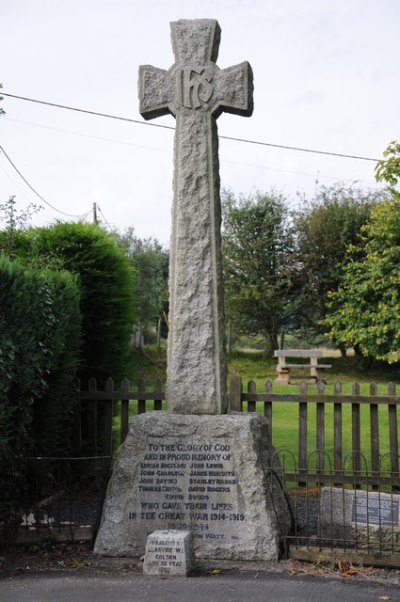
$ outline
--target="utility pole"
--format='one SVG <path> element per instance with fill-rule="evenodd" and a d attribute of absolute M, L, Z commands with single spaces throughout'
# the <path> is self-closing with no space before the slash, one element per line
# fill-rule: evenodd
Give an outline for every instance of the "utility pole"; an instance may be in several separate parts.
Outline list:
<path fill-rule="evenodd" d="M 97 210 L 97 203 L 95 202 L 93 202 L 93 224 L 97 226 L 98 225 Z"/>

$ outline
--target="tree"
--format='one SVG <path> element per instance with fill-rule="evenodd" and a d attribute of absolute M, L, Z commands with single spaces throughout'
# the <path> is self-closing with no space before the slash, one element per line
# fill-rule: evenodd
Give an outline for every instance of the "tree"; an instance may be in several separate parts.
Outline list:
<path fill-rule="evenodd" d="M 359 244 L 360 229 L 366 224 L 370 216 L 372 208 L 381 200 L 382 194 L 374 191 L 364 190 L 355 186 L 346 186 L 338 183 L 328 187 L 322 186 L 317 190 L 313 199 L 305 204 L 302 208 L 293 213 L 293 217 L 298 253 L 298 260 L 304 271 L 304 280 L 307 284 L 308 291 L 304 293 L 308 295 L 307 311 L 304 317 L 304 322 L 313 335 L 324 333 L 324 327 L 321 323 L 327 311 L 328 292 L 336 290 L 340 283 L 342 271 L 341 265 L 345 259 L 348 246 L 353 244 L 353 256 L 355 251 L 355 246 Z"/>
<path fill-rule="evenodd" d="M 326 318 L 325 324 L 329 329 L 328 337 L 347 346 L 353 345 L 365 356 L 392 363 L 400 360 L 400 328 L 399 323 L 400 299 L 400 193 L 394 188 L 400 179 L 400 145 L 392 141 L 384 153 L 384 158 L 376 167 L 376 177 L 378 181 L 384 181 L 389 185 L 386 192 L 388 198 L 372 209 L 370 221 L 362 227 L 362 252 L 354 253 L 354 247 L 349 247 L 341 283 L 337 291 L 332 293 L 329 308 L 330 312 Z"/>
<path fill-rule="evenodd" d="M 388 186 L 388 190 L 393 197 L 398 197 L 400 193 L 395 187 L 399 183 L 400 177 L 400 143 L 396 141 L 391 141 L 383 154 L 384 158 L 380 161 L 379 161 L 375 169 L 375 176 L 377 181 L 380 182 L 384 181 Z"/>
<path fill-rule="evenodd" d="M 136 272 L 137 300 L 137 316 L 139 331 L 138 339 L 141 343 L 143 333 L 150 334 L 150 329 L 155 326 L 160 330 L 161 324 L 165 320 L 168 304 L 168 268 L 169 254 L 167 250 L 163 248 L 157 240 L 152 238 L 141 239 L 136 236 L 133 228 L 128 228 L 123 234 L 114 231 L 113 235 L 130 260 Z"/>
<path fill-rule="evenodd" d="M 222 199 L 223 217 L 222 246 L 223 252 L 226 314 L 242 332 L 262 333 L 265 339 L 267 353 L 271 354 L 278 346 L 278 336 L 294 327 L 301 311 L 302 300 L 300 292 L 299 274 L 294 259 L 294 251 L 286 201 L 282 195 L 273 191 L 266 193 L 258 192 L 247 197 L 241 195 L 236 198 L 230 191 L 223 191 Z"/>
<path fill-rule="evenodd" d="M 9 258 L 13 258 L 16 233 L 21 230 L 26 229 L 32 216 L 42 210 L 42 206 L 30 202 L 24 210 L 17 209 L 16 195 L 9 197 L 8 201 L 0 204 L 0 224 L 4 232 L 2 238 L 3 253 L 4 251 Z"/>
<path fill-rule="evenodd" d="M 328 335 L 334 342 L 349 346 L 355 346 L 363 356 L 383 360 L 392 363 L 400 360 L 400 325 L 399 321 L 400 305 L 400 198 L 390 198 L 373 209 L 370 222 L 363 227 L 364 258 L 352 260 L 350 248 L 341 283 L 337 291 L 332 293 L 329 305 L 330 312 L 325 319 L 325 324 L 329 329 Z"/>

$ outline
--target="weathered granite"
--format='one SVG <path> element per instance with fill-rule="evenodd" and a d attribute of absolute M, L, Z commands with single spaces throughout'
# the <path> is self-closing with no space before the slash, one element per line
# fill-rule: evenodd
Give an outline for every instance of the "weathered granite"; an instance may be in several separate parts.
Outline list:
<path fill-rule="evenodd" d="M 255 413 L 218 416 L 191 416 L 154 412 L 140 415 L 132 421 L 126 441 L 120 448 L 106 495 L 102 519 L 94 550 L 96 554 L 115 556 L 135 556 L 143 554 L 148 534 L 158 530 L 178 530 L 192 532 L 195 557 L 247 560 L 278 559 L 280 546 L 279 526 L 283 533 L 288 527 L 285 521 L 289 516 L 282 490 L 268 469 L 268 457 L 271 452 L 267 442 L 267 422 L 264 417 Z"/>
<path fill-rule="evenodd" d="M 141 66 L 139 72 L 140 112 L 146 120 L 169 113 L 176 117 L 171 245 L 170 250 L 170 293 L 167 388 L 168 411 L 177 413 L 220 414 L 227 410 L 226 385 L 226 363 L 220 226 L 221 218 L 219 190 L 220 186 L 216 119 L 223 111 L 247 116 L 251 115 L 253 108 L 251 67 L 247 62 L 222 70 L 215 64 L 220 38 L 220 27 L 214 19 L 182 20 L 170 24 L 175 63 L 167 72 L 148 65 Z"/>
<path fill-rule="evenodd" d="M 266 419 L 256 413 L 220 416 L 227 410 L 220 220 L 218 145 L 216 119 L 223 111 L 245 115 L 252 114 L 252 73 L 248 62 L 221 71 L 216 64 L 220 35 L 218 22 L 204 19 L 171 23 L 175 63 L 167 72 L 147 65 L 139 68 L 140 113 L 147 119 L 170 113 L 176 117 L 174 188 L 170 258 L 170 327 L 168 344 L 167 413 L 142 414 L 132 421 L 128 435 L 118 454 L 107 492 L 102 519 L 95 546 L 95 553 L 114 556 L 135 556 L 144 552 L 147 538 L 154 531 L 169 530 L 191 533 L 195 555 L 201 558 L 251 560 L 278 559 L 281 533 L 288 529 L 286 503 L 280 482 L 267 467 L 271 452 Z"/>
<path fill-rule="evenodd" d="M 147 539 L 145 556 L 143 567 L 143 574 L 150 575 L 187 576 L 192 569 L 193 565 L 193 553 L 191 533 L 187 531 L 180 531 L 168 530 L 166 531 L 156 531 L 149 535 Z"/>
<path fill-rule="evenodd" d="M 342 541 L 348 546 L 355 546 L 361 549 L 370 547 L 384 551 L 400 551 L 400 495 L 387 493 L 348 489 L 321 487 L 320 500 L 320 517 L 319 522 L 321 537 L 327 540 L 328 544 L 330 540 L 335 539 Z"/>

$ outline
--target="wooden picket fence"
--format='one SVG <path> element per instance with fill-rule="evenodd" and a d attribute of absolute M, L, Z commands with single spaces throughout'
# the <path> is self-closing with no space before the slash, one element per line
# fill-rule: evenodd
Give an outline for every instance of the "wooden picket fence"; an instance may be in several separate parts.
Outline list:
<path fill-rule="evenodd" d="M 258 392 L 255 381 L 249 381 L 246 392 L 240 377 L 231 377 L 229 391 L 230 411 L 263 411 L 268 423 L 268 437 L 271 442 L 274 428 L 273 409 L 275 403 L 298 404 L 298 453 L 294 461 L 295 469 L 287 467 L 287 476 L 302 482 L 313 480 L 319 483 L 330 482 L 337 484 L 350 483 L 356 486 L 371 482 L 376 488 L 382 484 L 389 484 L 393 487 L 399 483 L 399 457 L 397 407 L 400 403 L 400 398 L 396 394 L 396 385 L 388 383 L 386 395 L 377 395 L 377 385 L 371 384 L 367 395 L 360 393 L 360 385 L 353 383 L 351 393 L 343 393 L 341 383 L 335 383 L 332 394 L 327 392 L 324 384 L 320 383 L 310 391 L 309 386 L 305 383 L 293 386 L 294 393 L 282 393 L 276 390 L 270 381 L 265 382 L 262 392 Z M 99 388 L 95 379 L 90 379 L 87 390 L 79 390 L 79 405 L 76 416 L 74 435 L 74 445 L 77 453 L 112 456 L 116 445 L 124 441 L 128 431 L 130 412 L 139 414 L 148 411 L 162 411 L 165 393 L 159 380 L 150 388 L 144 380 L 140 380 L 136 388 L 132 388 L 130 382 L 125 378 L 117 388 L 112 379 L 108 379 L 103 388 Z M 361 450 L 361 431 L 360 410 L 362 405 L 367 405 L 369 409 L 370 439 L 370 468 L 365 468 L 364 456 Z M 351 408 L 351 428 L 352 442 L 350 465 L 343 449 L 343 408 L 347 403 Z M 330 403 L 333 407 L 333 453 L 332 463 L 326 452 L 326 408 Z M 316 405 L 316 446 L 310 451 L 315 458 L 313 469 L 310 469 L 309 416 L 310 405 Z M 379 406 L 386 406 L 388 415 L 388 432 L 381 435 L 378 410 Z M 114 411 L 116 402 L 120 402 L 119 423 L 117 437 L 113 429 Z M 389 451 L 382 455 L 380 451 L 380 435 L 387 443 Z M 386 474 L 382 475 L 382 461 L 383 455 L 390 467 Z M 135 408 L 131 402 L 136 402 Z"/>
<path fill-rule="evenodd" d="M 272 442 L 273 428 L 273 403 L 298 404 L 298 455 L 291 464 L 294 468 L 292 476 L 290 467 L 286 470 L 287 478 L 293 477 L 302 484 L 311 480 L 319 483 L 350 484 L 357 486 L 367 483 L 375 488 L 387 484 L 399 490 L 399 455 L 397 407 L 400 403 L 400 398 L 396 394 L 396 385 L 392 383 L 387 384 L 387 395 L 377 395 L 377 384 L 369 384 L 369 394 L 360 394 L 360 384 L 353 383 L 351 393 L 342 393 L 342 383 L 334 383 L 333 393 L 326 392 L 325 384 L 321 382 L 314 387 L 315 392 L 309 393 L 309 384 L 302 382 L 298 387 L 298 391 L 294 393 L 273 392 L 273 384 L 269 381 L 265 382 L 263 392 L 257 393 L 256 383 L 250 380 L 244 393 L 241 377 L 230 379 L 230 411 L 242 411 L 245 404 L 248 412 L 256 411 L 256 404 L 261 404 L 268 423 L 268 437 Z M 366 405 L 369 410 L 370 440 L 370 466 L 361 448 L 361 428 L 360 411 L 362 405 Z M 333 405 L 333 464 L 326 452 L 326 409 L 328 404 Z M 343 447 L 343 411 L 346 404 L 351 407 L 351 451 L 345 453 Z M 310 451 L 308 432 L 309 421 L 308 417 L 310 405 L 316 405 L 316 447 Z M 380 433 L 378 406 L 386 406 L 388 415 L 388 433 Z M 380 448 L 380 435 L 387 443 L 390 450 L 381 455 Z M 390 465 L 390 470 L 383 470 L 382 466 L 386 459 Z M 310 467 L 310 456 L 315 456 L 315 467 Z"/>

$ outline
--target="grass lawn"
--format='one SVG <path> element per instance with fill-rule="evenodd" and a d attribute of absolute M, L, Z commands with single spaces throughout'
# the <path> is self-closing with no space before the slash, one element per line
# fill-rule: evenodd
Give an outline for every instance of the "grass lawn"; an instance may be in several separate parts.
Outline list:
<path fill-rule="evenodd" d="M 383 395 L 387 394 L 387 383 L 392 382 L 400 382 L 400 372 L 398 366 L 393 367 L 385 365 L 365 368 L 356 357 L 343 358 L 327 355 L 322 362 L 332 364 L 332 369 L 326 372 L 326 391 L 332 394 L 334 382 L 340 382 L 343 386 L 343 393 L 351 393 L 353 383 L 359 383 L 361 394 L 368 395 L 370 383 L 375 382 L 378 387 L 378 394 Z M 236 352 L 229 360 L 229 375 L 242 376 L 244 391 L 249 380 L 254 380 L 257 385 L 257 392 L 262 392 L 266 380 L 274 381 L 276 377 L 276 361 L 266 359 L 262 352 Z M 272 412 L 273 447 L 287 449 L 297 458 L 298 444 L 299 404 L 291 402 L 274 402 Z M 158 377 L 165 384 L 166 359 L 164 350 L 159 351 L 154 347 L 148 346 L 141 353 L 135 352 L 132 356 L 132 371 L 130 377 L 131 387 L 135 387 L 140 377 L 145 379 L 149 390 L 153 389 L 153 384 Z M 370 466 L 370 442 L 371 436 L 369 406 L 361 404 L 361 450 Z M 351 404 L 344 404 L 342 417 L 343 459 L 352 451 L 351 428 Z M 325 452 L 330 460 L 326 460 L 327 469 L 333 457 L 333 404 L 326 404 L 325 417 Z M 387 406 L 379 406 L 379 450 L 381 455 L 389 452 L 388 429 L 388 413 Z M 316 449 L 316 405 L 309 403 L 308 408 L 308 417 L 307 421 L 308 439 L 307 451 L 310 455 Z M 295 394 L 298 390 L 298 384 L 285 386 L 273 385 L 273 392 Z M 130 402 L 130 416 L 136 415 L 137 403 Z M 263 403 L 257 403 L 257 411 L 263 414 Z M 309 385 L 309 393 L 316 392 L 316 386 Z M 152 410 L 152 402 L 147 402 L 147 410 Z M 119 424 L 116 416 L 115 431 L 119 430 Z M 385 469 L 389 467 L 389 459 L 386 460 Z M 351 456 L 347 464 L 351 467 Z M 312 456 L 310 464 L 314 464 Z M 400 425 L 398 416 L 398 430 Z"/>

